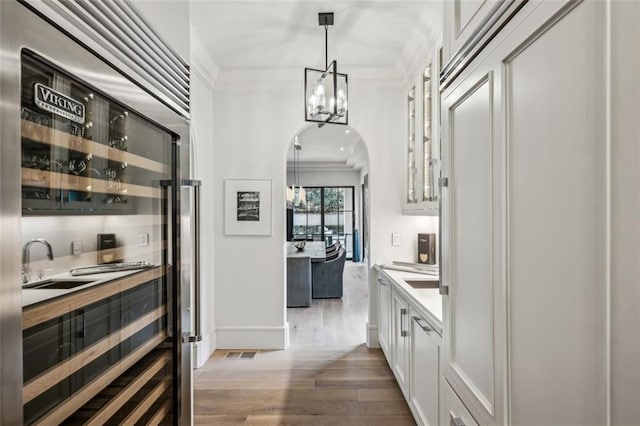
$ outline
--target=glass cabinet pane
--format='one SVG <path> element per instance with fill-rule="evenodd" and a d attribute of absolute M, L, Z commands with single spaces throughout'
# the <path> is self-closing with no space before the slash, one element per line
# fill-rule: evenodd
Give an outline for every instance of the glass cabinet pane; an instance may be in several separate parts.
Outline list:
<path fill-rule="evenodd" d="M 22 64 L 22 194 L 24 215 L 77 214 L 107 214 L 116 213 L 135 214 L 141 199 L 156 198 L 157 184 L 170 171 L 165 165 L 171 162 L 169 149 L 158 149 L 158 141 L 164 142 L 164 147 L 170 147 L 171 135 L 146 120 L 117 102 L 98 93 L 94 90 L 26 52 Z M 78 115 L 72 113 L 75 108 Z"/>
<path fill-rule="evenodd" d="M 423 201 L 437 201 L 437 195 L 434 187 L 435 179 L 436 160 L 433 157 L 432 120 L 432 82 L 431 78 L 432 74 L 432 65 L 430 62 L 427 66 L 423 75 L 423 166 Z"/>
<path fill-rule="evenodd" d="M 416 187 L 416 155 L 415 132 L 415 86 L 413 86 L 409 92 L 407 101 L 408 103 L 408 134 L 407 149 L 408 153 L 407 162 L 407 203 L 413 203 L 417 202 Z"/>

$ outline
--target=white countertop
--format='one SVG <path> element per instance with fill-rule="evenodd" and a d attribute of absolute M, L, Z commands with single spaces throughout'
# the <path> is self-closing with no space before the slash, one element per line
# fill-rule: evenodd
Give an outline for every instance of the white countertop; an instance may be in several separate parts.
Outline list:
<path fill-rule="evenodd" d="M 392 280 L 401 293 L 412 302 L 429 323 L 434 327 L 442 334 L 442 297 L 439 293 L 439 289 L 415 289 L 405 282 L 408 280 L 428 280 L 439 281 L 438 275 L 430 275 L 406 271 L 402 271 L 387 269 L 382 265 L 376 265 L 379 274 L 384 274 L 388 279 Z"/>
<path fill-rule="evenodd" d="M 112 272 L 78 276 L 73 276 L 68 272 L 63 273 L 48 277 L 39 281 L 56 280 L 81 281 L 90 281 L 92 282 L 70 289 L 22 289 L 22 308 L 59 297 L 65 296 L 71 293 L 79 291 L 136 273 L 143 271 L 147 269 L 139 269 L 137 270 L 132 270 Z M 35 281 L 28 284 L 38 283 Z"/>

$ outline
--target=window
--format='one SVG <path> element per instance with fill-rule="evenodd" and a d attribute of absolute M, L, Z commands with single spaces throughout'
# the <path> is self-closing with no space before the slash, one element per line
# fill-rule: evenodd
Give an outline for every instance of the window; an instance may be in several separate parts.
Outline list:
<path fill-rule="evenodd" d="M 305 187 L 307 200 L 306 205 L 293 208 L 292 234 L 294 239 L 304 239 L 310 241 L 324 241 L 327 245 L 339 240 L 347 252 L 347 258 L 352 258 L 354 218 L 354 187 Z"/>

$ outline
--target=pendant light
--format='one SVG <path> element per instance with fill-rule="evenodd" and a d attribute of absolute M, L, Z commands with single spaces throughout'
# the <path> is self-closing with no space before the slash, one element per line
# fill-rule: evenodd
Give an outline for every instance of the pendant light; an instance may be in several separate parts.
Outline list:
<path fill-rule="evenodd" d="M 305 68 L 305 121 L 318 123 L 319 128 L 327 123 L 348 125 L 348 79 L 347 74 L 337 73 L 337 61 L 328 62 L 328 27 L 334 24 L 334 12 L 319 13 L 319 25 L 325 28 L 325 69 L 321 70 L 310 68 Z"/>
<path fill-rule="evenodd" d="M 298 135 L 296 135 L 294 141 L 294 183 L 293 194 L 294 196 L 293 203 L 295 207 L 305 207 L 306 203 L 306 192 L 304 188 L 300 185 L 300 174 L 299 157 L 301 149 L 301 144 Z"/>
<path fill-rule="evenodd" d="M 306 203 L 306 190 L 300 185 L 299 172 L 299 157 L 301 149 L 301 143 L 297 134 L 294 139 L 294 176 L 293 178 L 294 182 L 293 186 L 287 186 L 287 204 L 296 207 L 305 207 Z"/>

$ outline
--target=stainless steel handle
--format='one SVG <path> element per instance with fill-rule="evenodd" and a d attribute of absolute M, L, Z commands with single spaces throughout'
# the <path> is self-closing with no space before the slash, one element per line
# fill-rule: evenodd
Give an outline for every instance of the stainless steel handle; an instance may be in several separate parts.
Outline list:
<path fill-rule="evenodd" d="M 450 413 L 450 426 L 466 426 L 462 418 L 454 416 L 454 414 L 452 413 Z"/>
<path fill-rule="evenodd" d="M 201 284 L 200 265 L 201 261 L 200 252 L 200 193 L 201 181 L 194 180 L 182 181 L 183 186 L 188 186 L 193 187 L 193 208 L 194 230 L 194 260 L 193 258 L 194 271 L 194 334 L 187 337 L 187 341 L 193 343 L 202 341 L 201 318 Z"/>
<path fill-rule="evenodd" d="M 406 314 L 407 316 L 407 309 L 403 308 L 401 308 L 400 311 L 400 325 L 401 337 L 406 337 L 408 334 L 406 330 L 404 328 L 404 323 L 403 318 Z"/>
<path fill-rule="evenodd" d="M 380 279 L 378 279 L 379 284 L 383 286 L 387 286 L 387 284 L 384 280 Z"/>
<path fill-rule="evenodd" d="M 438 223 L 439 227 L 438 238 L 438 261 L 440 266 L 439 293 L 441 295 L 448 295 L 449 291 L 448 286 L 443 285 L 442 275 L 443 269 L 442 251 L 443 219 L 442 209 L 443 189 L 444 187 L 448 187 L 449 181 L 447 177 L 441 177 L 438 181 L 440 191 L 438 199 L 439 209 L 439 219 Z"/>
<path fill-rule="evenodd" d="M 415 316 L 413 316 L 413 319 L 423 331 L 428 332 L 434 331 L 433 330 L 433 329 L 429 327 L 428 323 L 426 321 L 419 317 Z"/>

